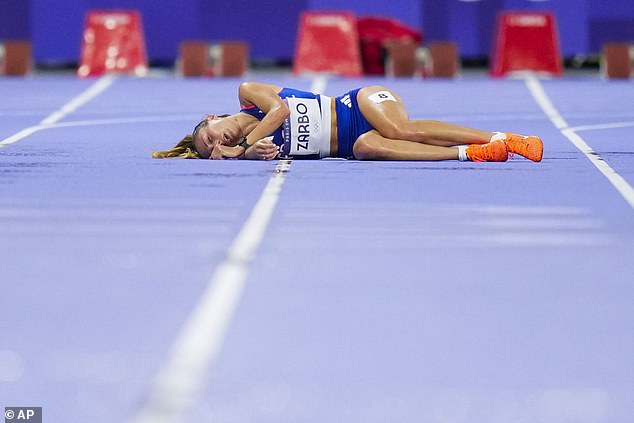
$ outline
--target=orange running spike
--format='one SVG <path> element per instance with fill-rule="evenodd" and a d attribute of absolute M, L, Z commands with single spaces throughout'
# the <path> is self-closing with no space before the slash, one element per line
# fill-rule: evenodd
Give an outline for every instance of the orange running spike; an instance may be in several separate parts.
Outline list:
<path fill-rule="evenodd" d="M 508 151 L 506 143 L 501 140 L 497 140 L 484 144 L 472 144 L 466 147 L 466 152 L 470 159 L 475 162 L 482 162 L 486 161 L 503 162 L 508 159 Z"/>
<path fill-rule="evenodd" d="M 543 152 L 543 142 L 538 136 L 527 136 L 510 133 L 505 133 L 506 137 L 505 141 L 508 147 L 509 154 L 511 157 L 515 153 L 535 162 L 539 162 L 542 160 Z"/>

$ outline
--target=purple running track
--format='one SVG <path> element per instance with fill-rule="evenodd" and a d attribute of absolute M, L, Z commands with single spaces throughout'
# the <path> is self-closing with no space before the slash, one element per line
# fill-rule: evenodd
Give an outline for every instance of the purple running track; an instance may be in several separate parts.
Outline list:
<path fill-rule="evenodd" d="M 470 77 L 452 81 L 384 79 L 328 79 L 324 92 L 334 96 L 361 85 L 383 84 L 401 94 L 413 118 L 443 120 L 484 129 L 541 134 L 545 143 L 544 161 L 538 165 L 517 157 L 505 163 L 298 161 L 291 163 L 262 243 L 247 268 L 246 286 L 229 324 L 218 356 L 198 376 L 201 389 L 183 415 L 185 421 L 332 422 L 629 422 L 634 412 L 634 277 L 634 209 L 595 166 L 555 127 L 532 97 L 524 81 Z M 42 406 L 46 421 L 100 422 L 131 421 L 144 406 L 179 334 L 269 181 L 277 162 L 153 160 L 150 152 L 171 146 L 207 113 L 237 111 L 237 80 L 160 78 L 118 78 L 103 92 L 54 124 L 0 149 L 0 273 L 3 303 L 0 314 L 0 406 Z M 554 106 L 596 153 L 631 185 L 634 180 L 634 85 L 589 78 L 540 81 Z M 0 141 L 37 124 L 96 82 L 66 77 L 0 80 Z M 273 75 L 259 80 L 309 90 L 312 80 Z"/>

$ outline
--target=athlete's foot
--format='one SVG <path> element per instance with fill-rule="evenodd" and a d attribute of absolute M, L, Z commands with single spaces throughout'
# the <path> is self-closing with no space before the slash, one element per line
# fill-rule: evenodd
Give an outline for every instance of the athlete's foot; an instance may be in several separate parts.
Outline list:
<path fill-rule="evenodd" d="M 467 146 L 466 152 L 470 160 L 476 162 L 492 161 L 495 162 L 505 162 L 508 158 L 508 151 L 507 144 L 501 140 L 497 140 L 484 144 L 472 144 Z"/>
<path fill-rule="evenodd" d="M 505 133 L 506 137 L 505 141 L 508 147 L 509 156 L 512 157 L 514 153 L 516 153 L 526 158 L 535 162 L 539 162 L 542 160 L 543 150 L 543 144 L 541 139 L 536 136 L 527 136 L 510 133 Z"/>

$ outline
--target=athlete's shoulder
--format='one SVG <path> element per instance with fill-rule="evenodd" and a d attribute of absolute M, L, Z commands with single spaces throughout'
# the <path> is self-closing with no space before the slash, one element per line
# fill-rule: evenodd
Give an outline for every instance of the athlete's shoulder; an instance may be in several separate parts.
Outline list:
<path fill-rule="evenodd" d="M 268 91 L 279 92 L 282 88 L 276 85 L 263 83 L 259 82 L 249 81 L 244 81 L 239 86 L 239 92 L 241 95 L 244 94 L 256 92 L 264 92 Z"/>
<path fill-rule="evenodd" d="M 294 97 L 303 98 L 315 98 L 319 97 L 319 95 L 311 92 L 293 88 L 287 87 L 280 90 L 278 95 L 282 98 Z"/>
<path fill-rule="evenodd" d="M 255 105 L 261 108 L 266 107 L 266 104 L 269 103 L 277 98 L 279 99 L 278 94 L 281 88 L 275 85 L 256 82 L 244 82 L 239 85 L 238 95 L 241 107 L 247 107 Z"/>

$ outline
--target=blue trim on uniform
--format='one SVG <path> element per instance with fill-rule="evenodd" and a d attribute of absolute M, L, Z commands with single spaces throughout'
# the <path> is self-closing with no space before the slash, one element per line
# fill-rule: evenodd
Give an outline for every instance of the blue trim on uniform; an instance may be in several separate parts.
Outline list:
<path fill-rule="evenodd" d="M 265 113 L 255 106 L 250 106 L 252 107 L 242 108 L 239 112 L 244 113 L 252 116 L 256 118 L 261 121 L 264 117 Z"/>
<path fill-rule="evenodd" d="M 299 90 L 291 88 L 283 88 L 278 92 L 278 96 L 282 99 L 285 99 L 289 97 L 317 99 L 321 108 L 321 99 L 319 95 L 311 92 Z M 251 107 L 242 108 L 239 112 L 250 115 L 261 121 L 266 115 L 263 111 L 256 106 L 249 106 Z M 273 143 L 281 148 L 284 144 L 283 128 L 280 127 L 268 136 L 273 136 Z M 305 158 L 315 158 L 311 156 L 309 157 L 302 157 Z"/>
<path fill-rule="evenodd" d="M 367 132 L 373 128 L 365 118 L 358 107 L 357 96 L 360 88 L 348 92 L 340 96 L 335 98 L 336 106 L 338 141 L 338 153 L 337 157 L 346 158 L 354 158 L 353 153 L 353 146 L 359 136 Z M 320 96 L 310 92 L 298 90 L 290 88 L 284 88 L 277 94 L 283 99 L 288 97 L 307 98 L 314 98 L 320 101 Z M 248 114 L 260 120 L 266 115 L 257 106 L 250 107 L 241 109 L 240 112 Z M 274 138 L 273 142 L 279 146 L 283 145 L 282 129 L 278 129 L 272 134 Z"/>
<path fill-rule="evenodd" d="M 319 95 L 311 92 L 294 89 L 285 87 L 281 89 L 278 93 L 278 95 L 281 99 L 285 99 L 289 97 L 317 99 L 321 108 L 321 100 Z M 242 108 L 239 112 L 245 113 L 262 120 L 265 115 L 266 114 L 256 106 L 249 106 L 251 107 Z"/>
<path fill-rule="evenodd" d="M 338 157 L 345 158 L 354 158 L 353 153 L 353 146 L 359 136 L 369 131 L 373 128 L 360 111 L 357 100 L 357 95 L 360 88 L 348 92 L 336 98 L 337 129 L 338 135 Z"/>

